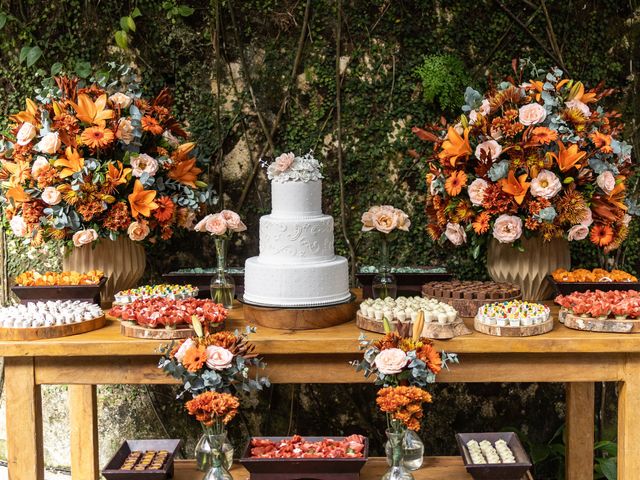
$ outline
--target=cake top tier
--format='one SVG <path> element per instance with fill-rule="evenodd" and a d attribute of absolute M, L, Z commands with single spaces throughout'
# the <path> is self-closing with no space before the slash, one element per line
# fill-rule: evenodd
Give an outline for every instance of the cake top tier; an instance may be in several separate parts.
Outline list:
<path fill-rule="evenodd" d="M 302 156 L 296 156 L 292 152 L 282 154 L 272 163 L 268 166 L 267 171 L 268 179 L 275 183 L 320 181 L 323 177 L 320 171 L 321 165 L 319 161 L 314 157 L 312 151 Z"/>

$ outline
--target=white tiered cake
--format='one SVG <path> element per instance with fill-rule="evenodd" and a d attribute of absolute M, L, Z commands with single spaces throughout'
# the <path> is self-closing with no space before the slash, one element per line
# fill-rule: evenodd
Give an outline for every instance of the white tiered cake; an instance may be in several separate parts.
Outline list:
<path fill-rule="evenodd" d="M 322 182 L 318 162 L 310 155 L 295 157 L 291 154 L 284 154 L 268 170 L 272 191 L 272 213 L 260 218 L 260 255 L 246 260 L 244 300 L 248 303 L 264 306 L 299 307 L 330 305 L 348 301 L 350 297 L 347 260 L 343 257 L 334 255 L 333 217 L 322 214 L 321 204 Z"/>

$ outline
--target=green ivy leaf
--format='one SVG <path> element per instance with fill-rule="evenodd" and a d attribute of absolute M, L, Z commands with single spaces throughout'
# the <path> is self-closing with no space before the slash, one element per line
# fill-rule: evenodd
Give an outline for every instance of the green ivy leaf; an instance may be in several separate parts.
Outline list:
<path fill-rule="evenodd" d="M 31 48 L 30 46 L 25 46 L 21 48 L 19 56 L 19 63 L 23 63 L 26 59 L 29 52 L 30 52 Z"/>
<path fill-rule="evenodd" d="M 136 25 L 132 17 L 130 16 L 126 17 L 125 16 L 127 27 L 128 25 L 129 30 L 133 31 L 134 33 L 136 30 Z"/>
<path fill-rule="evenodd" d="M 186 17 L 187 17 L 193 14 L 195 10 L 193 8 L 186 5 L 180 5 L 178 8 L 178 12 L 181 16 Z"/>
<path fill-rule="evenodd" d="M 81 78 L 87 78 L 91 73 L 91 64 L 88 62 L 82 61 L 78 61 L 75 66 L 75 73 Z"/>
<path fill-rule="evenodd" d="M 128 40 L 127 35 L 125 31 L 120 30 L 115 33 L 115 39 L 117 46 L 124 50 L 128 49 Z"/>
<path fill-rule="evenodd" d="M 129 27 L 127 19 L 129 17 L 121 17 L 119 23 L 122 30 L 126 32 L 129 30 Z"/>
<path fill-rule="evenodd" d="M 142 14 L 139 8 L 137 6 L 132 12 L 130 16 L 135 19 L 136 18 L 142 16 Z"/>
<path fill-rule="evenodd" d="M 4 13 L 0 13 L 0 30 L 5 26 L 8 18 L 6 14 Z"/>
<path fill-rule="evenodd" d="M 29 51 L 26 56 L 26 61 L 27 67 L 30 67 L 34 65 L 42 55 L 42 50 L 37 46 L 33 46 Z"/>
<path fill-rule="evenodd" d="M 57 75 L 62 71 L 63 67 L 62 63 L 58 62 L 57 62 L 52 65 L 50 70 L 51 74 L 51 76 L 53 76 Z"/>

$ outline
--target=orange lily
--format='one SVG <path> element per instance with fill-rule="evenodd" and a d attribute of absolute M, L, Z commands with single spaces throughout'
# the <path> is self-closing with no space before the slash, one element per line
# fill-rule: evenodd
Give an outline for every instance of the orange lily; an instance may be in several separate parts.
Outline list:
<path fill-rule="evenodd" d="M 534 96 L 536 100 L 536 101 L 540 101 L 541 97 L 541 93 L 543 92 L 543 83 L 542 81 L 534 80 L 529 80 L 530 86 L 526 88 L 528 89 L 526 90 L 531 90 L 536 92 Z"/>
<path fill-rule="evenodd" d="M 38 106 L 30 99 L 26 97 L 26 110 L 12 116 L 10 118 L 17 123 L 21 123 L 28 122 L 36 126 L 40 123 L 37 118 Z"/>
<path fill-rule="evenodd" d="M 3 169 L 7 171 L 10 175 L 9 181 L 13 185 L 23 184 L 22 183 L 31 177 L 31 167 L 29 162 L 23 161 L 18 161 L 14 162 L 8 161 L 3 161 L 2 164 Z"/>
<path fill-rule="evenodd" d="M 108 166 L 107 178 L 108 182 L 115 186 L 127 183 L 127 176 L 131 173 L 132 169 L 130 168 L 124 168 L 122 162 L 117 161 L 117 167 L 114 163 L 109 163 Z"/>
<path fill-rule="evenodd" d="M 104 127 L 107 119 L 113 118 L 113 111 L 105 108 L 107 100 L 107 95 L 105 94 L 99 97 L 94 103 L 87 94 L 80 94 L 78 97 L 78 104 L 68 101 L 77 113 L 77 118 L 83 122 L 99 126 Z"/>
<path fill-rule="evenodd" d="M 195 147 L 196 144 L 193 142 L 187 142 L 177 147 L 177 148 L 172 155 L 172 159 L 177 163 L 184 161 L 189 159 L 189 155 Z"/>
<path fill-rule="evenodd" d="M 471 148 L 469 142 L 469 130 L 465 128 L 463 133 L 464 137 L 460 136 L 453 127 L 449 127 L 447 139 L 442 143 L 442 150 L 439 154 L 439 158 L 443 161 L 449 161 L 453 168 L 460 157 L 467 158 L 471 153 Z"/>
<path fill-rule="evenodd" d="M 147 217 L 149 217 L 152 210 L 158 209 L 158 205 L 153 201 L 158 193 L 154 190 L 144 190 L 144 187 L 140 181 L 136 179 L 133 191 L 128 197 L 132 215 L 135 219 L 140 215 Z"/>
<path fill-rule="evenodd" d="M 55 161 L 54 166 L 63 168 L 59 174 L 61 178 L 65 178 L 70 176 L 82 170 L 84 166 L 84 158 L 80 157 L 80 155 L 77 150 L 70 147 L 67 147 L 65 151 L 66 158 L 60 158 Z"/>
<path fill-rule="evenodd" d="M 547 154 L 554 159 L 555 159 L 561 171 L 565 172 L 574 167 L 579 169 L 583 166 L 579 162 L 586 156 L 586 152 L 580 151 L 577 144 L 571 144 L 569 148 L 566 148 L 564 144 L 560 141 L 557 142 L 559 150 L 557 154 L 550 152 Z"/>
<path fill-rule="evenodd" d="M 7 198 L 12 200 L 15 202 L 24 202 L 28 201 L 31 197 L 26 193 L 21 185 L 15 185 L 7 190 L 6 194 L 5 194 Z"/>
<path fill-rule="evenodd" d="M 586 104 L 595 102 L 597 100 L 595 92 L 591 92 L 585 93 L 584 85 L 578 80 L 571 88 L 567 100 L 576 100 Z"/>
<path fill-rule="evenodd" d="M 507 179 L 502 179 L 502 190 L 506 193 L 511 194 L 519 205 L 522 204 L 530 185 L 530 182 L 526 182 L 527 174 L 523 174 L 516 178 L 513 170 L 510 170 Z"/>
<path fill-rule="evenodd" d="M 169 173 L 169 177 L 179 182 L 194 188 L 196 187 L 195 180 L 196 182 L 198 176 L 202 171 L 201 169 L 195 166 L 196 159 L 192 158 L 178 163 L 173 166 Z"/>

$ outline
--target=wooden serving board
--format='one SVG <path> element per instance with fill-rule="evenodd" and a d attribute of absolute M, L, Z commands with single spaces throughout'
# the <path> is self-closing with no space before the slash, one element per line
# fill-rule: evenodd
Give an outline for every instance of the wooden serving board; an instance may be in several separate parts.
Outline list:
<path fill-rule="evenodd" d="M 128 337 L 148 339 L 164 340 L 179 339 L 183 339 L 191 337 L 195 335 L 195 332 L 191 326 L 181 325 L 175 328 L 166 328 L 162 327 L 156 328 L 145 327 L 128 321 L 120 321 L 121 325 L 121 334 Z M 212 333 L 220 331 L 225 328 L 225 321 L 213 327 L 210 327 L 209 332 Z"/>
<path fill-rule="evenodd" d="M 597 332 L 614 333 L 640 333 L 640 319 L 629 319 L 619 320 L 611 318 L 601 320 L 593 317 L 583 317 L 568 313 L 564 313 L 564 323 L 566 327 L 578 330 Z"/>
<path fill-rule="evenodd" d="M 247 322 L 270 328 L 290 330 L 303 330 L 318 329 L 336 326 L 353 320 L 357 308 L 355 302 L 351 301 L 343 304 L 323 307 L 293 308 L 265 307 L 252 305 L 245 303 L 243 307 L 244 316 Z"/>
<path fill-rule="evenodd" d="M 433 339 L 438 339 L 443 340 L 473 333 L 464 323 L 459 316 L 455 322 L 450 324 L 440 324 L 436 322 L 425 323 L 421 336 Z M 383 322 L 366 317 L 358 311 L 356 318 L 356 325 L 361 329 L 378 333 L 385 334 Z M 393 324 L 398 323 L 394 321 Z"/>
<path fill-rule="evenodd" d="M 0 328 L 0 340 L 34 340 L 56 338 L 84 333 L 101 328 L 105 325 L 106 319 L 104 315 L 94 319 L 71 324 L 59 325 L 48 327 L 26 328 Z"/>
<path fill-rule="evenodd" d="M 443 303 L 445 303 L 451 306 L 463 317 L 476 317 L 479 308 L 486 304 L 498 302 L 505 302 L 522 299 L 522 294 L 514 297 L 499 299 L 469 299 L 449 298 L 422 294 L 429 298 L 433 298 Z"/>
<path fill-rule="evenodd" d="M 541 324 L 526 326 L 515 327 L 507 326 L 488 325 L 480 322 L 478 318 L 474 318 L 474 326 L 475 330 L 481 333 L 489 335 L 507 337 L 523 337 L 541 335 L 550 332 L 554 327 L 553 317 L 550 316 L 549 320 Z"/>

